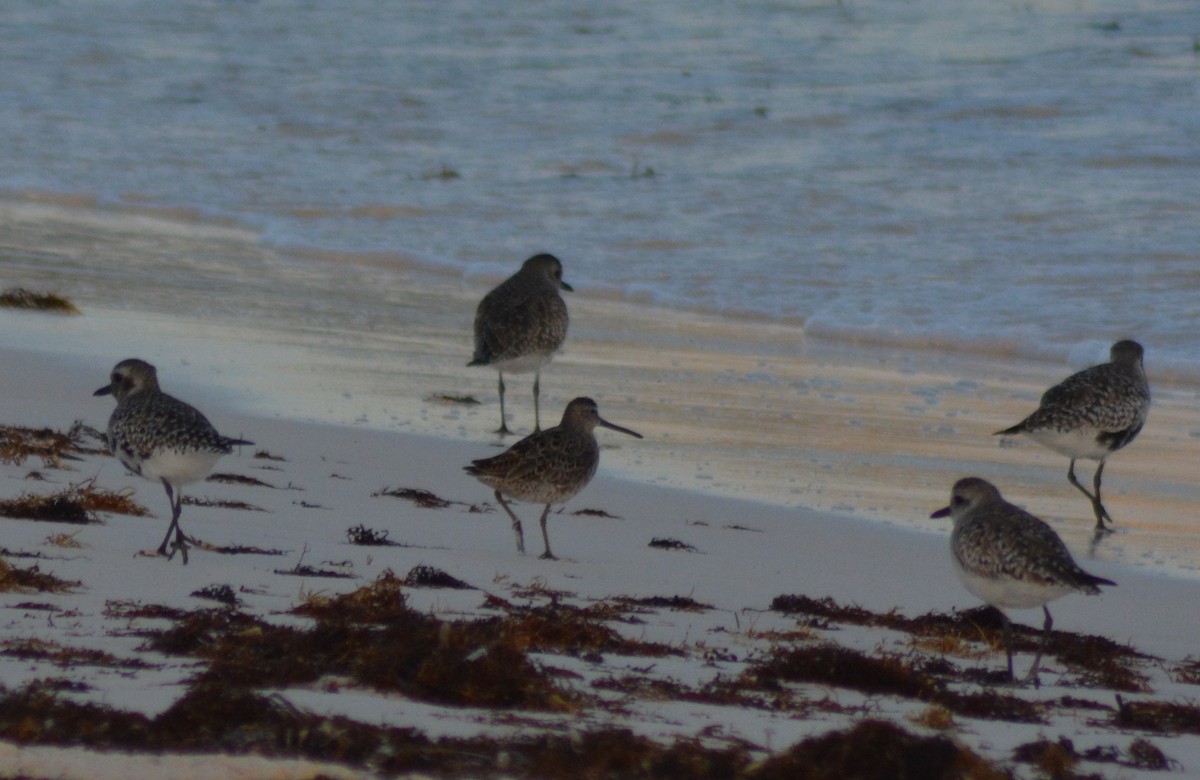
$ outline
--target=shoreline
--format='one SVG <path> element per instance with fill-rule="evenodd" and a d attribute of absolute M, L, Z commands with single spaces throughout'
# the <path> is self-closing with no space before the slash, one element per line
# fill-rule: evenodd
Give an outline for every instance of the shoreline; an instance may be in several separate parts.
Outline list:
<path fill-rule="evenodd" d="M 427 291 L 437 304 L 466 301 L 468 330 L 477 299 L 519 267 L 520 255 L 459 269 L 400 249 L 392 253 L 343 251 L 270 245 L 256 229 L 228 217 L 212 217 L 190 208 L 158 207 L 141 202 L 103 202 L 95 196 L 36 191 L 0 191 L 0 224 L 10 236 L 9 252 L 17 256 L 40 249 L 37 263 L 14 269 L 31 279 L 45 279 L 50 286 L 83 283 L 83 294 L 102 307 L 109 297 L 123 310 L 126 305 L 110 293 L 137 293 L 128 284 L 137 275 L 151 276 L 155 265 L 184 260 L 180 298 L 149 301 L 148 312 L 183 314 L 214 308 L 198 306 L 192 297 L 198 291 L 215 295 L 232 293 L 235 286 L 247 286 L 260 296 L 264 318 L 287 311 L 269 300 L 300 290 L 330 294 L 320 314 L 350 298 L 336 287 L 365 282 L 377 297 L 358 301 L 369 306 L 387 303 L 413 308 L 414 300 L 402 288 L 415 284 L 418 298 Z M 566 300 L 581 301 L 634 322 L 665 320 L 662 344 L 694 341 L 683 329 L 699 330 L 717 346 L 736 350 L 741 345 L 721 332 L 752 333 L 754 345 L 794 351 L 796 340 L 809 342 L 828 353 L 911 354 L 926 363 L 949 359 L 991 366 L 1042 366 L 1051 373 L 1065 365 L 1081 367 L 1106 359 L 1108 347 L 1121 337 L 1138 338 L 1140 334 L 1115 332 L 1086 342 L 1075 341 L 1048 347 L 1017 346 L 1007 341 L 957 341 L 949 334 L 894 331 L 890 338 L 794 317 L 779 317 L 737 310 L 724 311 L 661 303 L 600 285 L 586 288 Z M 1200 368 L 1166 364 L 1150 350 L 1156 382 L 1200 393 Z M 115 274 L 119 281 L 111 289 L 103 286 L 102 272 L 110 271 L 113 259 L 129 264 L 132 272 Z M 434 307 L 423 314 L 438 314 L 433 327 L 444 327 L 451 313 Z M 141 243 L 133 247 L 137 232 L 159 244 L 151 255 Z M 287 278 L 288 271 L 298 271 L 299 278 Z M 617 332 L 628 330 L 622 321 Z"/>
<path fill-rule="evenodd" d="M 866 520 L 877 524 L 937 532 L 945 526 L 927 516 L 942 505 L 954 480 L 974 473 L 995 482 L 1006 496 L 1051 523 L 1078 558 L 1116 561 L 1191 579 L 1200 579 L 1200 550 L 1193 538 L 1187 451 L 1196 439 L 1186 435 L 1191 406 L 1186 391 L 1156 388 L 1150 421 L 1139 439 L 1109 460 L 1105 496 L 1118 528 L 1094 548 L 1090 507 L 1066 481 L 1066 460 L 1030 441 L 1000 439 L 991 434 L 1035 406 L 1044 366 L 955 359 L 941 354 L 832 350 L 804 341 L 796 354 L 787 354 L 785 340 L 796 335 L 777 328 L 740 355 L 710 347 L 703 333 L 681 334 L 665 368 L 655 351 L 638 348 L 641 321 L 622 307 L 575 302 L 592 335 L 581 336 L 543 372 L 543 421 L 552 425 L 566 400 L 565 386 L 597 398 L 604 416 L 647 437 L 634 447 L 601 433 L 602 472 L 638 483 Z M 494 372 L 466 367 L 449 357 L 450 335 L 422 344 L 413 360 L 371 363 L 370 355 L 386 358 L 384 346 L 360 344 L 354 359 L 286 334 L 145 313 L 92 310 L 77 318 L 0 311 L 1 346 L 13 348 L 35 331 L 43 350 L 88 364 L 98 387 L 115 361 L 137 355 L 156 363 L 169 388 L 202 408 L 226 407 L 252 416 L 429 436 L 476 445 L 481 455 L 510 444 L 530 429 L 529 376 L 508 376 L 510 423 L 519 436 L 496 437 Z M 479 405 L 444 403 L 440 394 L 475 396 Z M 746 338 L 735 329 L 725 328 L 725 337 Z M 1084 480 L 1091 464 L 1080 462 Z"/>
<path fill-rule="evenodd" d="M 251 472 L 272 482 L 293 471 L 326 484 L 320 488 L 301 479 L 272 498 L 275 505 L 299 505 L 285 494 L 294 490 L 301 497 L 337 493 L 370 498 L 374 508 L 364 514 L 364 520 L 424 529 L 416 545 L 355 552 L 353 566 L 370 570 L 386 566 L 383 553 L 445 565 L 487 561 L 475 579 L 566 576 L 581 597 L 601 600 L 642 578 L 660 582 L 663 592 L 686 590 L 695 598 L 734 611 L 754 608 L 793 583 L 798 591 L 878 611 L 900 609 L 912 613 L 970 608 L 978 602 L 955 581 L 948 547 L 950 526 L 944 519 L 922 529 L 810 508 L 799 508 L 634 480 L 608 467 L 613 459 L 636 451 L 643 441 L 616 439 L 604 448 L 595 480 L 564 506 L 554 505 L 549 530 L 562 559 L 544 562 L 536 556 L 536 505 L 513 501 L 534 549 L 522 557 L 514 551 L 509 519 L 497 508 L 480 512 L 477 505 L 488 504 L 492 490 L 461 472 L 472 458 L 487 454 L 491 445 L 427 434 L 278 418 L 222 407 L 216 395 L 201 407 L 222 433 L 254 436 L 255 445 L 223 457 L 214 472 Z M 1182 604 L 1169 597 L 1130 612 L 1106 602 L 1136 591 L 1195 592 L 1200 582 L 1114 561 L 1085 563 L 1098 574 L 1120 578 L 1130 588 L 1105 590 L 1100 598 L 1071 598 L 1056 628 L 1120 633 L 1112 638 L 1165 651 L 1187 623 L 1167 620 Z M 41 355 L 42 361 L 20 374 L 0 376 L 0 393 L 13 399 L 17 388 L 34 381 L 52 390 L 14 402 L 19 419 L 0 422 L 66 429 L 77 419 L 100 430 L 113 400 L 86 393 L 74 415 L 63 413 L 64 376 L 81 385 L 87 363 L 70 357 Z M 152 546 L 169 514 L 160 485 L 127 472 L 114 457 L 88 455 L 81 464 L 44 471 L 50 477 L 36 492 L 94 477 L 113 490 L 126 486 L 153 515 L 147 518 L 112 515 L 110 525 L 82 526 L 90 537 L 113 534 L 122 545 L 133 535 L 141 548 Z M 183 520 L 191 533 L 220 542 L 279 547 L 297 546 L 280 522 L 300 519 L 296 512 L 240 513 L 185 505 Z M 620 552 L 607 537 L 615 530 L 642 536 L 675 535 L 698 546 L 694 566 L 645 571 L 636 560 L 648 553 L 631 551 L 631 560 L 617 563 Z M 380 496 L 384 487 L 427 489 L 448 499 L 459 519 L 413 524 L 414 513 L 435 513 Z M 200 551 L 209 568 L 151 559 L 149 566 L 166 568 L 185 580 L 202 583 L 236 564 Z M 722 583 L 700 575 L 724 560 L 762 559 L 764 568 Z M 184 486 L 185 497 L 224 491 L 265 498 L 259 487 L 227 487 L 202 482 Z M 16 523 L 8 527 L 32 541 L 49 526 L 40 523 Z M 25 481 L 18 474 L 41 468 L 30 462 L 9 469 L 9 489 Z M 896 571 L 913 571 L 895 562 L 896 557 L 929 567 L 918 576 L 895 577 Z M 0 347 L 0 358 L 6 365 L 37 354 Z M 342 535 L 340 530 L 321 530 L 319 544 L 328 544 Z M 96 556 L 120 556 L 124 551 L 92 544 Z M 251 455 L 260 449 L 283 460 L 258 462 Z M 1022 619 L 1041 615 L 1035 610 L 1013 610 Z M 625 577 L 612 577 L 612 566 L 629 569 Z M 782 545 L 763 542 L 780 535 L 789 538 Z M 166 392 L 178 390 L 160 373 Z M 1199 599 L 1187 601 L 1189 610 L 1200 610 Z M 1190 646 L 1179 646 L 1180 658 L 1191 654 Z M 460 532 L 466 525 L 478 529 L 468 537 Z M 68 570 L 78 561 L 63 559 Z M 349 515 L 340 524 L 359 520 Z"/>
<path fill-rule="evenodd" d="M 760 758 L 871 718 L 926 736 L 946 736 L 1005 767 L 1022 745 L 1065 736 L 1082 750 L 1130 742 L 1112 707 L 1114 691 L 1134 702 L 1193 705 L 1196 626 L 1200 624 L 1200 581 L 1110 561 L 1084 561 L 1086 570 L 1119 582 L 1096 597 L 1068 596 L 1052 604 L 1056 637 L 1084 647 L 1117 648 L 1147 687 L 1130 692 L 1091 682 L 1064 653 L 1044 660 L 1041 689 L 997 689 L 977 675 L 994 673 L 1005 661 L 998 643 L 969 624 L 940 638 L 789 613 L 774 607 L 776 599 L 793 594 L 878 616 L 947 619 L 979 605 L 953 574 L 946 523 L 937 532 L 630 480 L 615 465 L 655 457 L 641 441 L 607 440 L 595 480 L 549 520 L 557 561 L 536 558 L 536 506 L 517 504 L 533 554 L 517 555 L 508 518 L 491 503 L 491 491 L 460 470 L 470 459 L 491 453 L 492 443 L 356 425 L 307 422 L 237 408 L 239 371 L 225 363 L 218 375 L 196 359 L 159 371 L 164 389 L 198 405 L 222 433 L 248 436 L 257 446 L 222 458 L 216 470 L 268 483 L 204 482 L 184 487 L 183 529 L 214 547 L 196 546 L 188 566 L 149 554 L 170 515 L 162 487 L 128 473 L 111 456 L 85 455 L 62 470 L 31 463 L 0 468 L 0 493 L 49 493 L 93 476 L 101 487 L 128 493 L 154 517 L 105 514 L 103 524 L 79 526 L 17 520 L 5 521 L 5 549 L 34 557 L 39 571 L 79 585 L 64 594 L 7 592 L 3 600 L 8 646 L 60 649 L 47 657 L 0 653 L 0 692 L 16 696 L 48 679 L 62 687 L 54 701 L 100 705 L 125 716 L 161 718 L 191 693 L 215 660 L 154 649 L 146 637 L 173 624 L 160 613 L 199 616 L 226 613 L 198 595 L 217 584 L 237 595 L 236 613 L 267 626 L 310 628 L 298 606 L 365 590 L 381 578 L 431 567 L 471 586 L 469 590 L 403 586 L 403 605 L 450 628 L 557 610 L 587 615 L 623 641 L 671 649 L 665 655 L 530 647 L 527 656 L 537 669 L 587 703 L 564 711 L 443 704 L 410 692 L 356 682 L 334 664 L 310 680 L 234 688 L 306 718 L 347 720 L 366 728 L 409 729 L 427 740 L 566 738 L 609 730 L 713 748 L 734 745 Z M 936 708 L 920 696 L 864 693 L 853 685 L 788 683 L 781 706 L 704 696 L 722 685 L 741 684 L 773 654 L 796 655 L 831 647 L 871 662 L 950 670 L 934 684 L 962 694 L 1017 698 L 1047 715 L 1030 722 L 957 713 L 946 726 L 930 727 L 919 718 Z M 90 395 L 110 367 L 106 356 L 19 351 L 0 345 L 0 363 L 22 369 L 0 373 L 0 392 L 15 423 L 66 428 L 76 419 L 102 427 L 113 402 Z M 141 767 L 148 749 L 163 775 L 204 777 L 245 750 L 207 753 L 149 747 L 130 753 L 106 751 L 117 766 Z M 17 758 L 30 776 L 91 777 L 90 748 L 67 739 L 68 750 L 17 746 Z M 1200 765 L 1200 739 L 1183 729 L 1151 735 L 1185 772 Z M 382 493 L 396 487 L 430 491 L 449 505 L 431 509 Z M 394 546 L 358 546 L 346 539 L 352 525 L 384 533 Z M 1042 622 L 1039 610 L 1012 611 L 1028 643 Z M 59 665 L 58 656 L 95 651 L 114 662 Z M 56 548 L 47 534 L 63 529 L 73 549 Z M 289 751 L 251 764 L 288 767 Z M 293 573 L 302 562 L 338 578 Z M 654 539 L 677 540 L 683 548 L 656 549 Z M 255 554 L 221 554 L 224 546 L 246 546 Z M 486 406 L 467 427 L 492 419 Z M 620 603 L 632 612 L 606 613 Z"/>
<path fill-rule="evenodd" d="M 944 504 L 953 481 L 973 473 L 996 483 L 1008 499 L 1050 522 L 1079 557 L 1088 558 L 1094 520 L 1087 502 L 1066 481 L 1067 460 L 1027 440 L 1001 440 L 991 434 L 1031 412 L 1045 388 L 1108 354 L 1106 342 L 1072 356 L 1073 364 L 921 348 L 897 349 L 811 338 L 802 327 L 675 311 L 597 297 L 584 290 L 566 295 L 572 323 L 564 349 L 542 373 L 543 422 L 551 426 L 571 397 L 591 395 L 605 417 L 642 433 L 648 440 L 604 455 L 601 470 L 641 482 L 929 530 L 942 527 L 927 516 Z M 474 308 L 494 279 L 431 280 L 420 273 L 352 263 L 306 264 L 260 247 L 253 232 L 144 215 L 134 222 L 58 207 L 60 221 L 22 220 L 0 207 L 0 223 L 11 230 L 13 246 L 37 247 L 39 262 L 15 270 L 13 285 L 54 288 L 83 306 L 81 318 L 0 311 L 0 346 L 38 349 L 88 360 L 98 386 L 116 361 L 135 355 L 156 364 L 168 386 L 203 409 L 218 404 L 270 417 L 433 435 L 490 449 L 503 444 L 492 432 L 497 425 L 496 373 L 468 366 Z M 1200 578 L 1191 469 L 1200 441 L 1196 386 L 1159 379 L 1152 349 L 1146 358 L 1155 403 L 1139 439 L 1109 459 L 1105 497 L 1119 529 L 1095 553 L 1099 557 Z M 531 375 L 508 376 L 510 425 L 520 436 L 532 429 Z M 480 405 L 457 405 L 435 400 L 440 396 L 472 396 Z M 1081 462 L 1081 478 L 1088 480 L 1093 463 Z"/>

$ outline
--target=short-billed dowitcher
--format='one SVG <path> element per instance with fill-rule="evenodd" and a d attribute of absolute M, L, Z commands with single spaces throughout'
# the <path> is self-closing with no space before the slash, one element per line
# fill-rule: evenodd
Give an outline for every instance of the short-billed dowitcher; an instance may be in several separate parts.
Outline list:
<path fill-rule="evenodd" d="M 229 454 L 235 445 L 250 445 L 254 442 L 221 436 L 204 415 L 192 406 L 160 390 L 155 367 L 140 359 L 126 359 L 117 364 L 112 371 L 109 384 L 95 391 L 94 395 L 113 395 L 117 404 L 108 421 L 107 442 L 114 455 L 131 471 L 148 479 L 162 482 L 171 505 L 172 519 L 158 552 L 170 559 L 179 551 L 184 564 L 188 562 L 186 538 L 179 524 L 182 498 L 181 486 L 204 478 L 222 455 Z"/>
<path fill-rule="evenodd" d="M 495 497 L 512 519 L 518 552 L 524 555 L 524 542 L 521 522 L 504 498 L 504 494 L 522 501 L 545 504 L 540 520 L 545 549 L 542 558 L 554 559 L 547 533 L 547 518 L 551 505 L 564 503 L 584 488 L 595 474 L 599 463 L 600 449 L 593 430 L 599 426 L 640 438 L 641 434 L 601 419 L 595 400 L 580 396 L 568 404 L 559 425 L 523 438 L 506 451 L 493 457 L 474 461 L 465 471 L 495 490 Z"/>
<path fill-rule="evenodd" d="M 475 352 L 469 366 L 489 365 L 497 370 L 501 423 L 497 433 L 507 434 L 504 401 L 505 392 L 504 373 L 535 373 L 533 388 L 535 415 L 535 432 L 540 430 L 540 370 L 563 345 L 569 325 L 567 308 L 559 290 L 573 291 L 572 287 L 562 280 L 563 272 L 561 261 L 552 255 L 542 253 L 527 259 L 521 269 L 487 294 L 478 305 L 474 324 Z"/>
<path fill-rule="evenodd" d="M 1046 604 L 1073 591 L 1089 594 L 1100 594 L 1099 585 L 1116 585 L 1110 580 L 1091 575 L 1079 567 L 1058 535 L 1045 522 L 1003 499 L 995 486 L 979 477 L 962 478 L 953 486 L 950 505 L 931 514 L 935 519 L 952 515 L 954 522 L 950 545 L 957 571 L 966 589 L 985 602 L 1000 610 L 1003 617 L 1008 680 L 1013 681 L 1011 623 L 1003 609 L 1042 607 L 1045 617 L 1042 640 L 1026 680 L 1032 680 L 1037 686 L 1037 671 L 1054 623 Z"/>
<path fill-rule="evenodd" d="M 1101 499 L 1101 478 L 1107 456 L 1132 442 L 1144 426 L 1150 406 L 1150 391 L 1143 365 L 1143 347 L 1133 340 L 1121 340 L 1111 347 L 1110 362 L 1090 367 L 1069 377 L 1043 394 L 1039 408 L 1018 424 L 1000 431 L 996 435 L 1025 434 L 1042 445 L 1071 459 L 1068 471 L 1068 480 L 1091 501 L 1098 531 L 1106 530 L 1105 521 L 1113 522 Z M 1081 458 L 1098 461 L 1093 483 L 1094 492 L 1090 492 L 1077 480 L 1074 470 L 1075 461 Z"/>

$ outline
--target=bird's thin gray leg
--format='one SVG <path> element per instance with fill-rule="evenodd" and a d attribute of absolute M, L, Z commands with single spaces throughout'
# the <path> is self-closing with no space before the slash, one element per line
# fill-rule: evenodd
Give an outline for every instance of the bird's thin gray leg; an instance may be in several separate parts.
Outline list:
<path fill-rule="evenodd" d="M 1075 464 L 1075 459 L 1071 459 L 1068 471 L 1068 479 L 1071 484 L 1086 496 L 1090 500 L 1094 502 L 1095 498 L 1093 494 L 1086 489 L 1078 480 L 1075 474 L 1074 468 Z"/>
<path fill-rule="evenodd" d="M 500 408 L 501 424 L 495 433 L 502 434 L 509 434 L 510 432 L 506 424 L 505 406 L 504 402 L 505 390 L 505 385 L 503 381 L 503 373 L 498 371 L 498 389 Z"/>
<path fill-rule="evenodd" d="M 171 486 L 166 480 L 162 480 L 172 511 L 172 519 L 165 536 L 158 549 L 158 553 L 168 557 L 168 561 L 173 556 L 174 550 L 168 555 L 167 548 L 173 533 L 177 528 L 180 511 L 177 507 L 173 490 Z"/>
<path fill-rule="evenodd" d="M 540 412 L 539 408 L 540 388 L 540 369 L 535 371 L 535 379 L 533 385 L 533 390 L 535 414 L 535 433 L 540 431 Z"/>
<path fill-rule="evenodd" d="M 496 499 L 509 515 L 512 520 L 512 525 L 516 540 L 516 544 L 519 554 L 524 555 L 525 551 L 521 521 L 519 519 L 504 500 L 500 492 L 497 489 L 494 493 Z"/>
<path fill-rule="evenodd" d="M 541 516 L 540 521 L 543 538 L 544 542 L 545 550 L 541 557 L 543 559 L 556 559 L 556 556 L 552 553 L 548 537 L 547 526 L 547 521 L 550 505 L 547 504 Z"/>
<path fill-rule="evenodd" d="M 163 484 L 166 490 L 172 509 L 172 521 L 158 550 L 159 554 L 167 556 L 167 560 L 172 560 L 177 551 L 181 556 L 181 560 L 184 565 L 188 564 L 187 541 L 179 522 L 182 503 L 182 493 L 175 494 L 169 483 L 163 480 Z M 168 553 L 167 547 L 172 535 L 173 530 L 176 535 Z"/>
<path fill-rule="evenodd" d="M 1101 477 L 1106 461 L 1101 459 L 1096 470 L 1093 483 L 1095 499 L 1093 506 L 1097 519 L 1096 529 L 1101 530 L 1108 530 L 1103 521 L 1108 520 L 1109 524 L 1113 522 L 1111 517 L 1103 505 L 1101 497 Z"/>
<path fill-rule="evenodd" d="M 1042 639 L 1030 670 L 1026 678 L 1026 682 L 1032 681 L 1035 688 L 1040 687 L 1038 676 L 1037 677 L 1041 658 L 1050 638 L 1053 622 L 1051 615 L 1047 607 L 1043 605 L 1045 619 Z"/>
<path fill-rule="evenodd" d="M 1007 672 L 1008 680 L 1011 684 L 1014 679 L 1013 661 L 1012 652 L 1012 635 L 1011 622 L 1006 614 L 1001 611 L 1001 615 L 1004 623 L 1003 632 L 1003 641 L 1005 646 L 1007 661 Z"/>
<path fill-rule="evenodd" d="M 1069 482 L 1087 497 L 1092 504 L 1097 523 L 1096 529 L 1107 530 L 1103 520 L 1113 521 L 1100 501 L 1100 493 L 1099 489 L 1101 476 L 1105 462 L 1100 460 L 1094 479 L 1095 493 L 1090 492 L 1078 480 L 1074 472 L 1075 459 L 1071 459 L 1068 474 Z"/>
<path fill-rule="evenodd" d="M 182 565 L 187 565 L 188 561 L 188 540 L 182 529 L 181 525 L 176 521 L 176 531 L 175 550 L 179 552 L 181 556 Z M 180 494 L 179 498 L 181 510 L 182 493 Z"/>

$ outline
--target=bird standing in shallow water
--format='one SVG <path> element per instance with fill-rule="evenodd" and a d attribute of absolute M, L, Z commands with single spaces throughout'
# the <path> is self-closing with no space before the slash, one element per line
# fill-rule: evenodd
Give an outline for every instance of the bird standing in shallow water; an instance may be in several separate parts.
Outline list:
<path fill-rule="evenodd" d="M 1037 686 L 1037 671 L 1054 623 L 1046 604 L 1073 591 L 1089 594 L 1100 594 L 1099 585 L 1117 585 L 1110 580 L 1091 575 L 1079 567 L 1058 535 L 1045 522 L 1003 499 L 995 486 L 977 476 L 958 480 L 952 489 L 950 505 L 933 513 L 932 518 L 953 516 L 954 522 L 950 545 L 958 575 L 968 591 L 1000 611 L 1003 618 L 1008 680 L 1013 681 L 1011 623 L 1003 609 L 1042 607 L 1045 617 L 1042 640 L 1027 678 Z"/>
<path fill-rule="evenodd" d="M 477 460 L 463 470 L 495 490 L 495 497 L 512 519 L 518 552 L 524 555 L 524 543 L 521 523 L 504 498 L 505 494 L 518 500 L 545 504 L 540 520 L 545 549 L 542 559 L 554 559 L 547 533 L 547 517 L 551 505 L 569 500 L 589 483 L 598 468 L 600 449 L 593 430 L 598 426 L 621 432 L 641 439 L 640 434 L 609 422 L 599 416 L 596 402 L 590 398 L 582 397 L 570 401 L 559 425 L 526 437 L 501 454 L 490 458 Z"/>
<path fill-rule="evenodd" d="M 497 368 L 501 423 L 497 433 L 508 434 L 504 406 L 504 372 L 517 373 L 534 372 L 535 432 L 540 430 L 540 370 L 562 346 L 566 336 L 568 324 L 567 308 L 559 290 L 574 291 L 563 279 L 562 263 L 551 254 L 538 254 L 526 260 L 519 271 L 488 293 L 478 305 L 474 324 L 475 352 L 469 366 L 487 365 Z"/>
<path fill-rule="evenodd" d="M 1068 480 L 1092 502 L 1097 532 L 1108 530 L 1104 521 L 1113 522 L 1101 500 L 1101 478 L 1107 456 L 1132 442 L 1145 424 L 1150 404 L 1150 392 L 1143 364 L 1144 347 L 1132 340 L 1121 340 L 1111 347 L 1110 362 L 1090 367 L 1071 376 L 1044 393 L 1038 409 L 1021 422 L 994 435 L 1025 434 L 1039 443 L 1071 459 L 1068 474 Z M 1080 458 L 1099 461 L 1093 480 L 1094 492 L 1090 492 L 1077 480 L 1074 470 L 1075 461 Z"/>
<path fill-rule="evenodd" d="M 117 364 L 112 371 L 109 384 L 95 391 L 95 396 L 112 394 L 118 403 L 108 422 L 107 439 L 111 451 L 129 470 L 145 478 L 161 482 L 171 503 L 172 521 L 157 552 L 170 560 L 178 551 L 185 566 L 188 560 L 186 538 L 179 524 L 182 498 L 180 486 L 205 478 L 222 455 L 230 454 L 234 445 L 252 445 L 253 442 L 225 437 L 219 434 L 203 414 L 190 405 L 160 390 L 154 365 L 138 359 L 127 359 Z"/>

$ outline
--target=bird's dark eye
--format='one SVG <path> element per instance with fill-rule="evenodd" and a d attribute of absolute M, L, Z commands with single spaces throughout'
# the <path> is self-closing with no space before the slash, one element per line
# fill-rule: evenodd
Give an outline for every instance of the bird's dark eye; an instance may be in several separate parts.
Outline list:
<path fill-rule="evenodd" d="M 951 502 L 953 506 L 961 506 L 965 504 L 966 500 L 963 496 L 959 495 L 954 495 Z"/>

